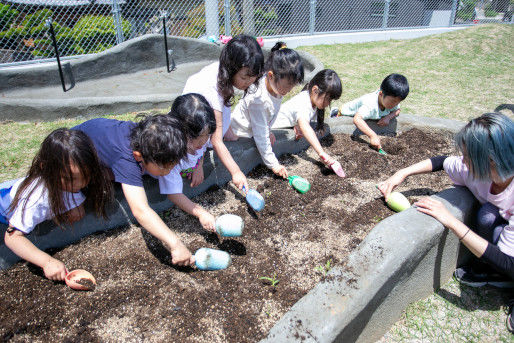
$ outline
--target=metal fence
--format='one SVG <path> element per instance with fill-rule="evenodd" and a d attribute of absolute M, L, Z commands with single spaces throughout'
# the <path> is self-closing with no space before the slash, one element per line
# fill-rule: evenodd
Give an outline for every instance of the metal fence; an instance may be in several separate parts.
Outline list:
<path fill-rule="evenodd" d="M 230 35 L 244 33 L 263 37 L 353 31 L 436 27 L 489 22 L 513 22 L 514 0 L 181 0 L 0 0 L 0 67 L 15 63 L 44 61 L 56 56 L 50 32 L 50 23 L 55 34 L 55 39 L 61 56 L 74 56 L 100 52 L 126 40 L 149 33 L 162 33 L 165 22 L 167 34 L 172 35 L 199 38 L 217 37 L 221 34 Z"/>

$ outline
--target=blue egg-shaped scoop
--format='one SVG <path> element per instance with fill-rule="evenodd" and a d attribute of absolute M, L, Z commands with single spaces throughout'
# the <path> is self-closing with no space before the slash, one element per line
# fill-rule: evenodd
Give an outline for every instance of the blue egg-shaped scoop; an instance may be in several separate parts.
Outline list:
<path fill-rule="evenodd" d="M 224 214 L 216 219 L 215 225 L 216 230 L 221 236 L 230 237 L 237 237 L 242 235 L 244 226 L 244 223 L 241 217 L 236 215 L 230 214 Z"/>
<path fill-rule="evenodd" d="M 246 196 L 246 200 L 251 207 L 256 211 L 260 211 L 264 208 L 265 202 L 264 204 L 264 199 L 260 193 L 258 193 L 255 189 L 251 189 L 247 192 Z"/>
<path fill-rule="evenodd" d="M 208 248 L 201 248 L 196 251 L 195 255 L 195 263 L 198 269 L 203 270 L 217 270 L 226 269 L 231 263 L 231 257 L 227 252 L 219 250 Z"/>

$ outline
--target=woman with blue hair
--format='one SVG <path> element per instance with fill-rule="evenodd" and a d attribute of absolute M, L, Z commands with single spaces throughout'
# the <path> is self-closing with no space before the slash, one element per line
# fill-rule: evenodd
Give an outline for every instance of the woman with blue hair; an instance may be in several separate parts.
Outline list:
<path fill-rule="evenodd" d="M 462 156 L 440 156 L 425 160 L 400 170 L 378 186 L 386 199 L 394 188 L 410 175 L 425 173 L 444 169 L 455 184 L 467 187 L 481 204 L 477 214 L 476 229 L 472 230 L 452 215 L 440 201 L 426 197 L 415 203 L 417 210 L 435 218 L 452 231 L 467 248 L 477 257 L 472 264 L 459 268 L 455 272 L 455 277 L 459 282 L 475 287 L 488 285 L 504 288 L 514 288 L 514 181 L 514 122 L 502 113 L 487 113 L 470 121 L 455 137 L 455 143 Z M 513 330 L 512 306 L 507 321 L 508 330 Z"/>

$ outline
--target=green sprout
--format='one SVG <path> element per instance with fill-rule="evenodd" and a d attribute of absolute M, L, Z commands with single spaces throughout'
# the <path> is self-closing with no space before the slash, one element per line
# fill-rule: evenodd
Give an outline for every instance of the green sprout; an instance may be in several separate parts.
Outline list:
<path fill-rule="evenodd" d="M 326 274 L 331 268 L 332 263 L 332 259 L 330 259 L 324 264 L 326 265 L 320 265 L 316 267 L 315 266 L 315 271 L 316 270 L 320 272 L 324 274 L 322 275 L 326 275 Z"/>
<path fill-rule="evenodd" d="M 380 222 L 383 218 L 380 216 L 377 215 L 373 217 L 372 220 L 375 224 L 376 223 Z"/>
<path fill-rule="evenodd" d="M 272 287 L 275 288 L 278 284 L 280 280 L 276 278 L 276 274 L 274 274 L 273 277 L 259 277 L 260 280 L 263 280 L 269 282 Z"/>

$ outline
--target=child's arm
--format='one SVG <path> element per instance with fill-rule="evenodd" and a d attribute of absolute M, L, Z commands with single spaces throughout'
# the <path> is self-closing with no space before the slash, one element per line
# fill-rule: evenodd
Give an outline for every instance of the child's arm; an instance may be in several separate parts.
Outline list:
<path fill-rule="evenodd" d="M 353 118 L 353 122 L 360 131 L 361 131 L 370 138 L 370 143 L 373 147 L 377 149 L 377 150 L 382 148 L 379 137 L 378 136 L 367 124 L 359 113 L 356 113 Z"/>
<path fill-rule="evenodd" d="M 382 192 L 386 200 L 391 192 L 395 188 L 405 180 L 408 176 L 418 174 L 427 173 L 433 171 L 433 165 L 431 160 L 427 159 L 402 169 L 398 171 L 392 176 L 383 182 L 378 185 L 378 189 Z"/>
<path fill-rule="evenodd" d="M 192 174 L 190 187 L 195 187 L 201 184 L 204 180 L 203 163 L 204 158 L 202 155 L 202 157 L 198 162 L 197 167 L 193 170 Z"/>
<path fill-rule="evenodd" d="M 250 124 L 252 128 L 253 137 L 262 159 L 265 165 L 272 170 L 275 174 L 284 178 L 288 178 L 288 174 L 286 168 L 280 164 L 273 151 L 270 136 L 270 126 L 267 119 L 266 111 L 261 103 L 257 104 L 251 103 L 248 108 L 251 118 Z"/>
<path fill-rule="evenodd" d="M 42 268 L 46 277 L 51 280 L 57 280 L 61 281 L 64 280 L 67 272 L 64 263 L 54 258 L 36 247 L 30 240 L 26 238 L 24 233 L 15 229 L 10 226 L 5 234 L 4 239 L 6 246 L 21 258 Z"/>
<path fill-rule="evenodd" d="M 171 231 L 153 209 L 149 206 L 144 188 L 125 184 L 122 184 L 122 189 L 132 213 L 141 226 L 147 230 L 151 234 L 163 242 L 170 249 L 172 257 L 172 263 L 182 266 L 186 265 L 190 265 L 194 263 L 194 258 L 190 252 L 175 233 Z"/>
<path fill-rule="evenodd" d="M 215 110 L 216 128 L 215 132 L 211 136 L 211 142 L 215 151 L 220 159 L 232 176 L 232 180 L 235 185 L 241 190 L 244 186 L 248 190 L 248 183 L 246 177 L 242 172 L 236 163 L 233 159 L 229 151 L 223 142 L 223 117 L 221 112 Z"/>
<path fill-rule="evenodd" d="M 479 258 L 483 255 L 487 248 L 488 242 L 483 238 L 478 235 L 463 223 L 453 216 L 446 208 L 442 202 L 429 197 L 425 197 L 416 202 L 417 210 L 433 217 L 442 223 L 446 227 L 452 231 L 459 239 L 473 254 Z"/>
<path fill-rule="evenodd" d="M 200 205 L 193 202 L 186 196 L 182 192 L 177 194 L 168 194 L 168 199 L 181 209 L 186 212 L 198 218 L 203 228 L 206 230 L 216 232 L 215 223 L 215 219 L 213 215 L 212 215 Z"/>
<path fill-rule="evenodd" d="M 377 123 L 377 125 L 381 126 L 385 126 L 389 125 L 390 120 L 399 116 L 401 109 L 398 109 L 381 118 Z"/>
<path fill-rule="evenodd" d="M 322 156 L 326 156 L 328 161 L 328 156 L 323 149 L 319 141 L 315 132 L 312 128 L 309 122 L 303 118 L 299 118 L 301 119 L 298 119 L 298 125 L 300 128 L 302 134 L 309 143 L 317 153 L 322 160 L 323 160 Z"/>

